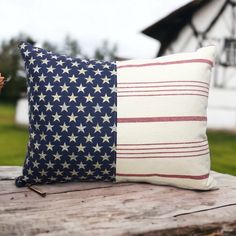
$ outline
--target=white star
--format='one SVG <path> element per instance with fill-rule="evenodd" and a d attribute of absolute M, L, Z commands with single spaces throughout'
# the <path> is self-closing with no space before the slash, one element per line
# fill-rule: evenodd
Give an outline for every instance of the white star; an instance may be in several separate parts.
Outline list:
<path fill-rule="evenodd" d="M 66 66 L 67 67 L 63 68 L 62 67 L 63 73 L 65 73 L 69 74 L 69 71 L 72 69 L 70 69 Z"/>
<path fill-rule="evenodd" d="M 33 166 L 34 168 L 38 168 L 39 164 L 39 161 L 38 163 L 35 159 L 35 161 L 33 161 Z"/>
<path fill-rule="evenodd" d="M 79 146 L 77 146 L 79 152 L 82 151 L 80 152 L 84 152 L 85 146 L 84 147 L 81 143 Z"/>
<path fill-rule="evenodd" d="M 37 64 L 36 67 L 33 68 L 35 74 L 35 72 L 38 72 L 38 74 L 40 69 L 41 69 Z"/>
<path fill-rule="evenodd" d="M 63 155 L 60 155 L 57 151 L 57 153 L 53 155 L 55 161 L 56 160 L 61 160 L 61 156 Z"/>
<path fill-rule="evenodd" d="M 101 133 L 102 126 L 99 126 L 98 122 L 96 126 L 93 126 L 93 127 L 95 131 L 94 130 L 95 134 L 97 132 Z"/>
<path fill-rule="evenodd" d="M 59 121 L 60 123 L 60 119 L 61 115 L 58 115 L 57 111 L 54 116 L 53 114 L 52 117 L 55 119 L 52 121 L 56 122 L 54 121 Z"/>
<path fill-rule="evenodd" d="M 76 161 L 77 159 L 77 155 L 74 154 L 74 152 L 70 155 L 69 156 L 69 157 L 71 161 L 74 160 Z"/>
<path fill-rule="evenodd" d="M 86 120 L 86 122 L 91 122 L 92 124 L 94 116 L 91 116 L 90 112 L 88 115 L 89 116 L 84 116 Z"/>
<path fill-rule="evenodd" d="M 39 87 L 36 83 L 33 87 L 34 91 L 38 91 Z"/>
<path fill-rule="evenodd" d="M 53 146 L 50 141 L 47 145 L 46 143 L 47 149 L 48 152 L 50 150 L 53 151 L 54 144 Z"/>
<path fill-rule="evenodd" d="M 95 75 L 101 75 L 102 71 L 98 69 L 95 71 L 94 70 Z"/>
<path fill-rule="evenodd" d="M 57 63 L 57 67 L 58 65 L 63 66 L 63 65 L 65 62 L 64 63 L 62 60 L 55 62 Z"/>
<path fill-rule="evenodd" d="M 100 152 L 102 147 L 97 144 L 95 144 L 97 145 L 93 147 L 95 153 L 96 152 Z"/>
<path fill-rule="evenodd" d="M 78 165 L 79 167 L 79 169 L 85 169 L 85 165 L 87 164 L 83 164 L 81 161 Z"/>
<path fill-rule="evenodd" d="M 81 111 L 84 112 L 85 105 L 84 107 L 81 102 L 79 105 L 80 106 L 76 106 L 78 110 L 79 113 Z"/>
<path fill-rule="evenodd" d="M 110 156 L 105 153 L 105 154 L 101 156 L 104 162 L 105 160 L 109 161 Z"/>
<path fill-rule="evenodd" d="M 60 143 L 61 134 L 60 136 L 57 132 L 54 136 L 53 134 L 54 141 L 59 141 Z"/>
<path fill-rule="evenodd" d="M 39 130 L 40 126 L 37 121 L 34 125 L 36 130 Z"/>
<path fill-rule="evenodd" d="M 112 93 L 117 93 L 117 89 L 115 85 L 114 85 L 110 88 L 111 92 Z"/>
<path fill-rule="evenodd" d="M 63 169 L 69 169 L 70 164 L 65 161 L 65 162 L 61 164 L 63 167 Z"/>
<path fill-rule="evenodd" d="M 94 112 L 101 112 L 101 109 L 104 108 L 97 103 L 96 106 L 93 106 L 94 110 Z"/>
<path fill-rule="evenodd" d="M 96 87 L 93 88 L 95 93 L 97 93 L 95 92 L 101 93 L 102 86 L 101 88 L 97 83 Z"/>
<path fill-rule="evenodd" d="M 48 169 L 52 168 L 53 169 L 55 164 L 53 164 L 50 160 L 47 164 L 46 162 L 47 168 Z"/>
<path fill-rule="evenodd" d="M 45 161 L 46 154 L 42 151 L 43 152 L 39 153 L 40 159 L 44 159 Z"/>
<path fill-rule="evenodd" d="M 73 74 L 73 76 L 69 77 L 70 81 L 70 83 L 75 82 L 76 84 L 77 76 L 76 78 Z"/>
<path fill-rule="evenodd" d="M 39 149 L 40 145 L 37 140 L 34 144 L 34 148 L 37 149 Z"/>
<path fill-rule="evenodd" d="M 68 132 L 69 125 L 68 127 L 65 123 L 61 126 L 60 126 L 62 130 L 62 133 L 63 131 Z"/>
<path fill-rule="evenodd" d="M 73 95 L 75 94 L 73 93 L 69 96 L 68 96 L 70 100 L 68 101 L 70 102 L 74 101 L 75 103 L 76 101 L 77 96 Z"/>
<path fill-rule="evenodd" d="M 70 142 L 76 142 L 77 136 L 76 137 L 73 133 L 69 136 L 68 136 L 70 140 Z"/>
<path fill-rule="evenodd" d="M 97 169 L 101 169 L 101 164 L 99 162 L 95 162 L 97 163 L 93 164 L 94 168 Z"/>
<path fill-rule="evenodd" d="M 79 85 L 81 86 L 77 86 L 78 92 L 83 92 L 84 94 L 84 89 L 87 87 L 82 86 L 82 84 Z"/>
<path fill-rule="evenodd" d="M 53 76 L 54 80 L 55 83 L 57 81 L 60 82 L 60 80 L 62 77 L 57 74 L 56 76 Z"/>
<path fill-rule="evenodd" d="M 94 77 L 93 79 L 90 75 L 89 77 L 85 78 L 86 79 L 86 83 L 93 83 Z"/>
<path fill-rule="evenodd" d="M 45 82 L 46 76 L 44 76 L 44 74 L 39 75 L 41 76 L 37 76 L 39 77 L 39 81 L 41 81 Z"/>
<path fill-rule="evenodd" d="M 86 143 L 88 142 L 92 142 L 92 141 L 94 137 L 89 134 L 86 136 L 85 135 Z"/>
<path fill-rule="evenodd" d="M 93 161 L 93 157 L 95 156 L 92 156 L 89 152 L 88 155 L 85 155 L 86 159 L 86 161 Z"/>
<path fill-rule="evenodd" d="M 60 105 L 61 109 L 61 112 L 64 111 L 68 112 L 68 107 L 70 106 L 67 106 L 64 102 L 63 105 Z"/>
<path fill-rule="evenodd" d="M 79 116 L 75 116 L 73 113 L 69 116 L 66 116 L 70 119 L 69 122 L 73 122 L 71 121 L 76 122 L 76 118 Z"/>
<path fill-rule="evenodd" d="M 52 91 L 53 86 L 49 83 L 45 86 L 46 90 L 47 91 Z"/>
<path fill-rule="evenodd" d="M 103 123 L 108 122 L 109 124 L 111 116 L 108 116 L 107 113 L 103 116 L 102 115 Z"/>
<path fill-rule="evenodd" d="M 47 73 L 51 72 L 52 73 L 53 73 L 55 69 L 56 68 L 52 67 L 52 65 L 49 67 L 47 67 Z"/>
<path fill-rule="evenodd" d="M 74 169 L 71 171 L 70 172 L 72 176 L 77 176 L 78 175 L 78 171 L 77 171 Z"/>
<path fill-rule="evenodd" d="M 112 69 L 114 70 L 110 71 L 111 75 L 116 75 L 117 74 L 116 70 Z"/>
<path fill-rule="evenodd" d="M 84 76 L 87 70 L 84 70 L 84 68 L 80 68 L 82 69 L 78 70 L 79 72 L 79 74 L 84 74 Z"/>
<path fill-rule="evenodd" d="M 105 83 L 109 84 L 110 79 L 106 76 L 103 78 L 102 77 L 103 85 Z"/>
<path fill-rule="evenodd" d="M 56 172 L 55 170 L 55 174 L 58 176 L 62 176 L 63 175 L 63 171 L 60 171 L 58 168 Z"/>
<path fill-rule="evenodd" d="M 109 65 L 108 64 L 104 64 L 103 66 L 104 70 L 105 68 L 108 69 L 109 69 Z"/>
<path fill-rule="evenodd" d="M 39 57 L 43 57 L 44 54 L 41 52 L 39 53 L 37 53 L 38 58 Z"/>
<path fill-rule="evenodd" d="M 117 130 L 117 128 L 115 124 L 112 126 L 110 126 L 111 132 L 116 132 Z"/>
<path fill-rule="evenodd" d="M 53 99 L 53 101 L 59 101 L 60 103 L 60 97 L 62 96 L 57 94 L 59 93 L 54 94 L 56 95 L 52 95 Z"/>
<path fill-rule="evenodd" d="M 84 96 L 86 100 L 86 104 L 88 102 L 93 102 L 94 96 L 91 96 L 89 92 L 88 96 Z"/>
<path fill-rule="evenodd" d="M 78 67 L 79 63 L 78 65 L 78 62 L 75 61 L 75 62 L 70 63 L 72 64 L 72 66 Z"/>
<path fill-rule="evenodd" d="M 111 147 L 110 145 L 110 148 L 112 152 L 115 151 L 116 151 L 116 145 L 114 143 Z"/>
<path fill-rule="evenodd" d="M 36 110 L 39 111 L 39 105 L 37 103 L 33 105 L 34 109 L 35 112 Z"/>
<path fill-rule="evenodd" d="M 69 145 L 65 145 L 67 144 L 65 143 L 62 145 L 59 146 L 62 148 L 62 151 L 68 151 Z"/>
<path fill-rule="evenodd" d="M 47 170 L 46 172 L 43 168 L 40 172 L 39 170 L 40 175 L 43 176 L 47 176 Z"/>
<path fill-rule="evenodd" d="M 30 53 L 28 49 L 24 52 L 24 54 L 26 57 L 29 56 Z"/>
<path fill-rule="evenodd" d="M 35 59 L 32 57 L 29 59 L 29 63 L 31 64 L 34 64 Z"/>
<path fill-rule="evenodd" d="M 43 131 L 40 135 L 41 142 L 42 140 L 46 141 L 46 136 L 44 132 Z"/>
<path fill-rule="evenodd" d="M 106 93 L 105 95 L 100 97 L 103 99 L 103 103 L 106 102 L 110 103 L 109 102 L 110 98 Z"/>
<path fill-rule="evenodd" d="M 89 64 L 88 67 L 89 68 L 94 68 L 94 65 L 93 64 Z"/>
<path fill-rule="evenodd" d="M 103 143 L 106 142 L 110 143 L 109 142 L 110 138 L 106 133 L 105 135 L 100 137 L 103 139 Z"/>
<path fill-rule="evenodd" d="M 52 111 L 53 104 L 52 106 L 49 102 L 47 103 L 49 104 L 45 105 L 46 109 L 47 112 L 48 110 Z"/>
<path fill-rule="evenodd" d="M 25 49 L 26 46 L 28 46 L 24 43 L 22 43 L 19 45 L 20 49 Z"/>
<path fill-rule="evenodd" d="M 114 103 L 113 106 L 109 106 L 111 110 L 111 112 L 117 112 L 117 107 Z"/>
<path fill-rule="evenodd" d="M 42 61 L 42 64 L 46 64 L 47 65 L 49 61 L 46 57 L 45 59 L 40 60 Z"/>
<path fill-rule="evenodd" d="M 41 101 L 41 100 L 45 101 L 46 94 L 45 96 L 42 92 L 39 96 L 39 101 Z"/>
<path fill-rule="evenodd" d="M 67 86 L 64 82 L 64 85 L 62 86 L 60 86 L 62 90 L 60 91 L 64 91 L 68 92 L 68 90 L 69 86 Z"/>
<path fill-rule="evenodd" d="M 86 126 L 83 126 L 82 123 L 78 126 L 77 125 L 78 132 L 83 132 L 84 134 L 84 128 L 85 130 Z"/>
<path fill-rule="evenodd" d="M 95 172 L 91 170 L 87 170 L 89 171 L 86 171 L 86 173 L 89 177 L 89 175 L 93 175 L 94 173 Z"/>
<path fill-rule="evenodd" d="M 39 114 L 40 120 L 44 120 L 45 121 L 46 114 L 45 116 L 43 112 L 41 112 L 40 116 Z"/>
<path fill-rule="evenodd" d="M 53 131 L 52 129 L 54 125 L 51 125 L 50 121 L 47 125 L 44 125 L 47 127 L 47 131 L 50 131 L 48 130 Z"/>

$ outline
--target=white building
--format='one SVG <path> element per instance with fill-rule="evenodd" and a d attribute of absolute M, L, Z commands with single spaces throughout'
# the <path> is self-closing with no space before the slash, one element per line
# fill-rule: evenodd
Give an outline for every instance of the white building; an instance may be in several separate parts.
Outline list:
<path fill-rule="evenodd" d="M 194 0 L 176 10 L 149 27 L 143 30 L 143 33 L 157 40 L 162 44 L 156 56 L 160 56 L 173 53 L 193 51 L 202 46 L 211 45 L 213 44 L 217 46 L 218 53 L 217 54 L 216 64 L 212 81 L 209 99 L 208 120 L 208 128 L 227 129 L 236 129 L 236 0 Z"/>

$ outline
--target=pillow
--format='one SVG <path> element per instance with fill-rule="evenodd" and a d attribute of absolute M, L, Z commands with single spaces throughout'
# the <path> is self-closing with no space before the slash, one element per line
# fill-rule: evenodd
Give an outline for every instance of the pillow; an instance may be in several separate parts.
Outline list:
<path fill-rule="evenodd" d="M 35 184 L 74 181 L 89 181 L 98 180 L 122 182 L 132 181 L 175 186 L 191 189 L 207 190 L 215 188 L 215 183 L 210 174 L 210 160 L 206 129 L 207 121 L 206 114 L 209 86 L 215 51 L 213 46 L 202 48 L 195 52 L 167 56 L 154 59 L 111 62 L 92 60 L 82 60 L 52 53 L 23 42 L 20 47 L 28 75 L 29 127 L 30 136 L 27 153 L 22 175 L 15 180 L 18 187 Z"/>

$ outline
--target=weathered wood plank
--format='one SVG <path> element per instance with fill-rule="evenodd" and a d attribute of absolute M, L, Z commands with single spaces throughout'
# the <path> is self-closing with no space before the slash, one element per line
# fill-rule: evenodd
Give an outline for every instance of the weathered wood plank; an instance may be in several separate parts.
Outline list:
<path fill-rule="evenodd" d="M 213 172 L 213 174 L 218 181 L 220 189 L 215 191 L 202 192 L 179 189 L 172 187 L 132 183 L 121 184 L 103 183 L 77 183 L 37 186 L 42 191 L 46 191 L 48 194 L 46 198 L 42 198 L 26 188 L 16 188 L 13 181 L 6 180 L 0 182 L 0 235 L 95 235 L 203 235 L 209 234 L 216 235 L 236 235 L 236 177 L 221 174 Z"/>

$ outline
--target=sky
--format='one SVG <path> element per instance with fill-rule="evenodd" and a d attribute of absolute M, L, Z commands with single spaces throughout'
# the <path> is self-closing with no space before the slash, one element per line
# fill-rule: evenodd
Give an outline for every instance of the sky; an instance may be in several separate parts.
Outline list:
<path fill-rule="evenodd" d="M 92 55 L 95 48 L 102 44 L 105 39 L 112 45 L 117 43 L 118 49 L 118 56 L 125 58 L 150 58 L 155 56 L 159 46 L 157 41 L 142 34 L 141 31 L 177 8 L 189 2 L 189 0 L 94 0 L 0 0 L 0 7 L 1 11 L 0 18 L 0 40 L 6 40 L 21 33 L 25 33 L 31 36 L 38 41 L 39 46 L 43 41 L 47 40 L 58 44 L 62 43 L 66 35 L 70 35 L 74 39 L 78 40 L 83 52 L 88 55 Z"/>

